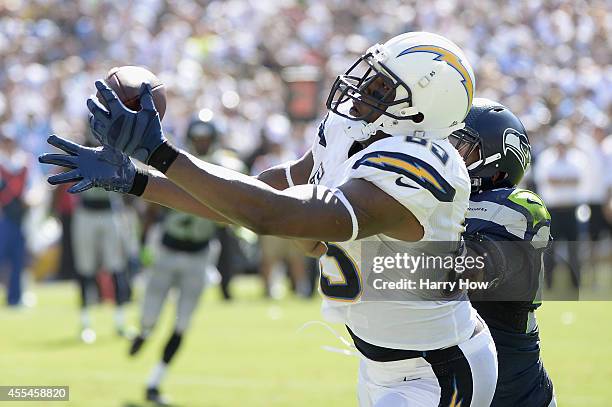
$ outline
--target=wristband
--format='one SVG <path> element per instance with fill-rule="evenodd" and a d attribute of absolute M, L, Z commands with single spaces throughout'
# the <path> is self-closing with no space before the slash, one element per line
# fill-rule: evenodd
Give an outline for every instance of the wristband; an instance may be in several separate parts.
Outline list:
<path fill-rule="evenodd" d="M 148 164 L 165 174 L 168 169 L 178 156 L 179 155 L 179 151 L 167 141 L 164 141 L 151 155 Z"/>

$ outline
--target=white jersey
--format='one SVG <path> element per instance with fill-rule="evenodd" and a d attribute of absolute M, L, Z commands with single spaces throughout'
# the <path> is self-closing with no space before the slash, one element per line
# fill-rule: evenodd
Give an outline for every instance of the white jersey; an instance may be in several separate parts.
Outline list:
<path fill-rule="evenodd" d="M 312 148 L 314 163 L 309 182 L 335 188 L 354 178 L 361 178 L 372 183 L 410 210 L 424 228 L 424 236 L 421 241 L 413 243 L 402 242 L 403 247 L 414 247 L 416 253 L 430 241 L 458 242 L 464 229 L 463 224 L 469 201 L 470 185 L 469 176 L 462 159 L 447 139 L 429 141 L 413 137 L 389 137 L 377 141 L 349 157 L 349 150 L 354 142 L 344 133 L 348 120 L 330 112 L 321 124 Z M 352 241 L 330 243 L 328 254 L 321 258 L 321 290 L 323 297 L 322 312 L 327 320 L 346 324 L 358 337 L 374 345 L 395 349 L 430 350 L 451 346 L 468 339 L 474 330 L 476 314 L 468 301 L 428 300 L 412 297 L 407 301 L 365 301 L 361 298 L 362 280 L 352 286 L 348 283 L 351 273 L 360 281 L 364 273 L 359 269 L 362 262 L 362 243 L 371 242 L 391 246 L 399 241 L 381 234 Z"/>

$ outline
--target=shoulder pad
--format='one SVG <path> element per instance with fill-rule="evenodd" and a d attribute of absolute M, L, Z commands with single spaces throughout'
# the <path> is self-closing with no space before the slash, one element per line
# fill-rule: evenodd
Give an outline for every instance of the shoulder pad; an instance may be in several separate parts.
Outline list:
<path fill-rule="evenodd" d="M 361 166 L 365 166 L 392 173 L 397 174 L 396 184 L 399 186 L 409 186 L 409 180 L 417 184 L 421 187 L 427 190 L 440 201 L 445 202 L 452 202 L 456 191 L 444 177 L 431 165 L 423 160 L 412 155 L 390 151 L 375 151 L 362 155 L 353 165 L 352 169 L 357 169 Z"/>
<path fill-rule="evenodd" d="M 395 183 L 399 186 L 406 186 L 410 185 L 427 190 L 440 202 L 452 202 L 457 191 L 445 177 L 444 168 L 449 156 L 444 149 L 437 144 L 428 144 L 428 140 L 412 138 L 410 141 L 403 137 L 389 137 L 375 142 L 356 155 L 351 169 L 355 170 L 369 168 L 385 172 L 392 176 Z"/>
<path fill-rule="evenodd" d="M 470 208 L 468 216 L 472 218 L 477 218 L 488 221 L 489 227 L 496 225 L 502 227 L 509 233 L 522 240 L 533 241 L 536 246 L 547 246 L 550 238 L 550 215 L 540 197 L 529 190 L 509 188 L 500 188 L 473 195 L 470 199 Z"/>
<path fill-rule="evenodd" d="M 525 209 L 524 213 L 525 213 L 533 228 L 534 228 L 543 223 L 550 223 L 551 217 L 542 199 L 535 193 L 531 191 L 517 188 L 512 191 L 508 196 L 508 200 Z"/>

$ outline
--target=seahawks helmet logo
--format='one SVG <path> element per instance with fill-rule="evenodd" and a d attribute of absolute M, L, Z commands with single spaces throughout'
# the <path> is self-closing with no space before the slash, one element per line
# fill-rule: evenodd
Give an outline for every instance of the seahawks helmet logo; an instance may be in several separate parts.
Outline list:
<path fill-rule="evenodd" d="M 508 152 L 514 154 L 525 171 L 531 162 L 531 155 L 530 146 L 526 135 L 520 133 L 513 128 L 507 128 L 504 132 L 504 141 L 503 145 L 504 155 L 508 156 Z"/>

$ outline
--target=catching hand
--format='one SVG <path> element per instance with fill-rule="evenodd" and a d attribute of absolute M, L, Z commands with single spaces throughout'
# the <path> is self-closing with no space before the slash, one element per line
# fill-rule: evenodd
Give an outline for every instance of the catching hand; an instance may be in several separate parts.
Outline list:
<path fill-rule="evenodd" d="M 87 106 L 91 114 L 89 122 L 92 132 L 101 144 L 115 148 L 147 164 L 155 150 L 167 141 L 163 133 L 159 116 L 154 104 L 151 92 L 150 85 L 143 83 L 140 90 L 140 98 L 141 110 L 137 112 L 128 109 L 118 98 L 114 91 L 102 81 L 96 81 L 95 86 L 104 100 L 108 109 L 101 105 L 98 101 L 91 98 L 87 99 Z"/>

